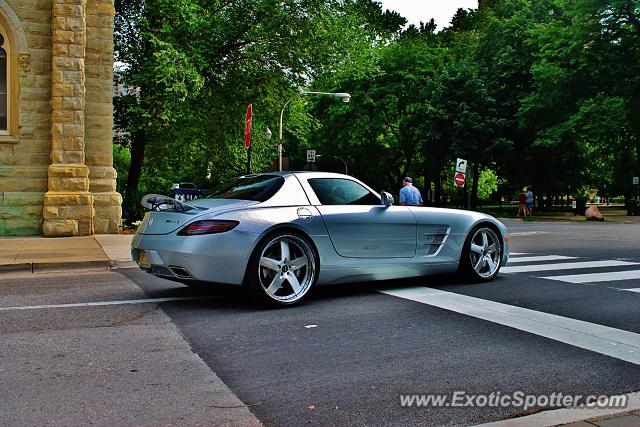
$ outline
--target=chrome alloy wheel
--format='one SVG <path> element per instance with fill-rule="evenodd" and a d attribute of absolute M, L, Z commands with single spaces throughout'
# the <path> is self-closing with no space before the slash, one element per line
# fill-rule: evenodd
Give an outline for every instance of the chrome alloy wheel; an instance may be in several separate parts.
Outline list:
<path fill-rule="evenodd" d="M 477 275 L 483 279 L 490 279 L 496 274 L 500 266 L 501 260 L 501 243 L 495 232 L 489 228 L 479 228 L 471 238 L 469 252 L 471 266 Z"/>
<path fill-rule="evenodd" d="M 260 255 L 258 266 L 258 275 L 260 285 L 267 296 L 277 302 L 286 303 L 292 303 L 301 299 L 309 290 L 315 279 L 316 271 L 316 259 L 312 249 L 306 241 L 294 235 L 281 235 L 272 239 L 265 247 Z"/>

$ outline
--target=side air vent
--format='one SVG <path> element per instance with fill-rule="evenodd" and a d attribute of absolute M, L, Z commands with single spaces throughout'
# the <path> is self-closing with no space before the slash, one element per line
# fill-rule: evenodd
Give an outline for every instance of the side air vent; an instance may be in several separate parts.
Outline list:
<path fill-rule="evenodd" d="M 443 225 L 434 225 L 432 226 L 422 226 L 420 232 L 420 237 L 421 245 L 425 250 L 427 256 L 433 256 L 437 254 L 445 242 L 450 232 L 450 227 Z"/>

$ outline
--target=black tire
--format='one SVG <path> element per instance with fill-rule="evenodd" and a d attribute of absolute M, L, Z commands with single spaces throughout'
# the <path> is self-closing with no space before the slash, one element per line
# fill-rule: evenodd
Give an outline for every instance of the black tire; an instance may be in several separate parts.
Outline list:
<path fill-rule="evenodd" d="M 307 237 L 288 231 L 284 231 L 271 234 L 262 240 L 255 249 L 249 261 L 245 275 L 245 284 L 254 301 L 262 305 L 281 307 L 291 306 L 300 303 L 308 293 L 317 280 L 319 263 L 317 254 L 312 243 Z"/>
<path fill-rule="evenodd" d="M 463 248 L 460 261 L 459 272 L 468 280 L 472 282 L 488 282 L 494 279 L 500 270 L 502 260 L 503 248 L 503 243 L 500 233 L 492 226 L 488 224 L 479 224 L 473 228 L 466 238 Z"/>

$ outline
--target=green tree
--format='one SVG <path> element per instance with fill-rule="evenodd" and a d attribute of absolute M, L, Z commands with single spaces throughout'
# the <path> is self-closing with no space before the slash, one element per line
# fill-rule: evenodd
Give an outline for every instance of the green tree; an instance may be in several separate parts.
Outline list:
<path fill-rule="evenodd" d="M 211 169 L 214 181 L 243 172 L 245 154 L 241 144 L 244 111 L 249 103 L 254 103 L 256 136 L 262 135 L 268 124 L 273 127 L 283 100 L 295 93 L 298 86 L 316 78 L 333 74 L 366 56 L 368 47 L 379 35 L 404 22 L 397 14 L 383 13 L 379 5 L 368 0 L 330 1 L 310 0 L 306 1 L 240 0 L 235 2 L 194 0 L 116 0 L 116 59 L 127 65 L 123 80 L 138 91 L 116 102 L 116 122 L 128 137 L 125 142 L 132 150 L 124 205 L 137 204 L 137 191 L 143 174 L 145 185 L 160 186 L 179 176 L 204 176 L 207 169 Z M 254 157 L 257 168 L 264 169 L 271 161 L 270 143 L 257 136 Z"/>

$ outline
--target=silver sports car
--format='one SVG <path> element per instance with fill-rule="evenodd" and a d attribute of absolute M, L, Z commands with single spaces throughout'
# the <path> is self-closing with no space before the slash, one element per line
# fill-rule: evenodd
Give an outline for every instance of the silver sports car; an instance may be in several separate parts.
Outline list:
<path fill-rule="evenodd" d="M 132 242 L 132 256 L 141 268 L 153 275 L 191 285 L 210 283 L 245 285 L 259 300 L 276 305 L 290 305 L 300 302 L 314 285 L 319 285 L 402 278 L 459 271 L 474 281 L 491 281 L 508 259 L 508 236 L 506 227 L 494 218 L 477 212 L 425 207 L 393 206 L 393 197 L 384 191 L 379 194 L 355 178 L 345 175 L 322 172 L 283 172 L 242 176 L 213 191 L 205 198 L 184 203 L 161 195 L 146 195 L 142 205 L 149 209 Z"/>

